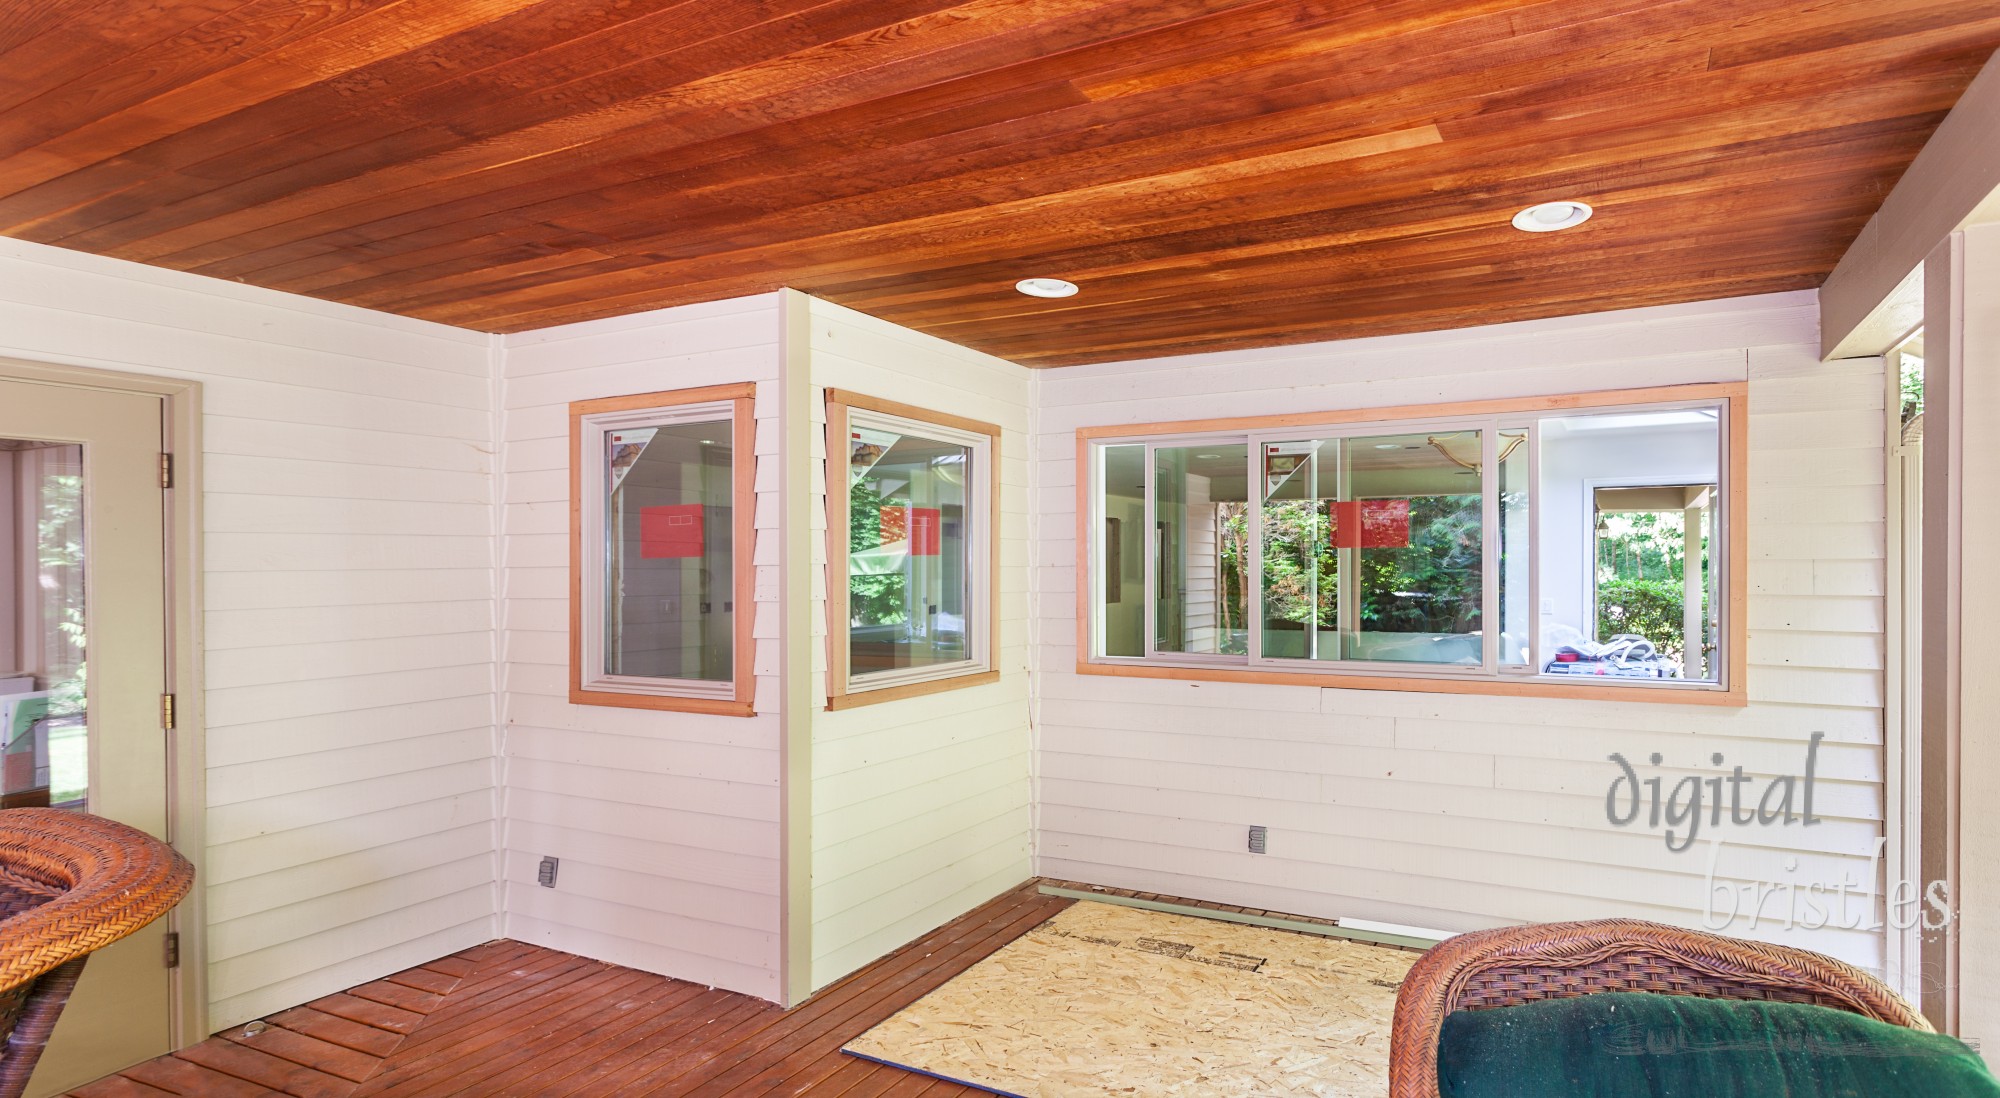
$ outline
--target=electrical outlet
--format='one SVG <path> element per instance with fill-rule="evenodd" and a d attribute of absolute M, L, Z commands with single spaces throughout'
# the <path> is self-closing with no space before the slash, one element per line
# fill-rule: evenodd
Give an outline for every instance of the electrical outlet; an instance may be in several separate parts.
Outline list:
<path fill-rule="evenodd" d="M 541 860 L 538 868 L 537 879 L 540 886 L 548 888 L 554 888 L 556 884 L 559 862 L 558 858 L 551 856 L 544 856 Z"/>
<path fill-rule="evenodd" d="M 1268 828 L 1262 825 L 1253 825 L 1248 828 L 1248 851 L 1254 854 L 1265 854 L 1267 850 Z"/>

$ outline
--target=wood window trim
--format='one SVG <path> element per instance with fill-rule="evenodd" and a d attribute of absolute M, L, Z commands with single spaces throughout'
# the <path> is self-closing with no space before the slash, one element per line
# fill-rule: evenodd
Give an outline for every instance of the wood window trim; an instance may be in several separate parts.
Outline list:
<path fill-rule="evenodd" d="M 1079 428 L 1076 432 L 1076 674 L 1189 681 L 1211 681 L 1345 689 L 1636 702 L 1738 708 L 1747 706 L 1748 382 L 1722 382 L 1528 397 Z M 1728 409 L 1725 480 L 1727 484 L 1726 681 L 1725 688 L 1631 686 L 1543 681 L 1293 672 L 1185 666 L 1113 664 L 1092 661 L 1095 575 L 1091 552 L 1094 512 L 1089 471 L 1092 445 L 1108 441 L 1219 432 L 1340 426 L 1345 424 L 1492 415 L 1561 413 L 1565 411 L 1701 400 L 1724 400 Z"/>
<path fill-rule="evenodd" d="M 825 709 L 835 711 L 992 684 L 1000 681 L 999 547 L 1002 452 L 999 425 L 835 388 L 825 390 L 826 409 L 827 619 L 828 686 Z M 849 523 L 846 480 L 841 473 L 849 432 L 851 410 L 880 413 L 988 437 L 988 554 L 986 571 L 988 618 L 988 668 L 937 679 L 857 691 L 849 689 L 849 655 L 844 632 L 848 614 L 847 582 Z"/>
<path fill-rule="evenodd" d="M 754 716 L 754 658 L 755 580 L 753 557 L 755 530 L 755 383 L 746 382 L 570 402 L 569 407 L 570 504 L 569 509 L 569 703 L 577 704 L 744 717 Z M 584 689 L 582 676 L 583 620 L 583 421 L 586 416 L 651 408 L 663 408 L 726 401 L 732 403 L 732 559 L 734 612 L 731 698 L 693 698 Z"/>

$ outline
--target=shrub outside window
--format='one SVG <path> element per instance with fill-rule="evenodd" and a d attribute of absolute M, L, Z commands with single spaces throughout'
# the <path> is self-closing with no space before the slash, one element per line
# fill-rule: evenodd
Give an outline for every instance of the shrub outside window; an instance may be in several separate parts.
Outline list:
<path fill-rule="evenodd" d="M 571 702 L 748 716 L 752 711 L 752 546 L 754 511 L 754 386 L 746 383 L 571 403 Z"/>
<path fill-rule="evenodd" d="M 1081 670 L 1088 673 L 1296 682 L 1310 674 L 1334 686 L 1588 696 L 1627 686 L 1669 700 L 1740 704 L 1744 386 L 1729 384 L 1436 406 L 1080 431 Z"/>
<path fill-rule="evenodd" d="M 993 681 L 996 646 L 993 554 L 997 517 L 993 470 L 998 466 L 998 427 L 838 390 L 829 390 L 827 486 L 829 533 L 830 708 L 839 708 Z"/>

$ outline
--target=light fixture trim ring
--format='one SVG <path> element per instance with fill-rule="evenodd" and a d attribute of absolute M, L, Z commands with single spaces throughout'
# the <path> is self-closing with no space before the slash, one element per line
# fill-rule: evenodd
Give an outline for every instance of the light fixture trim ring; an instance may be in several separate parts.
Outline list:
<path fill-rule="evenodd" d="M 1595 211 L 1589 204 L 1578 200 L 1558 200 L 1536 204 L 1524 209 L 1513 215 L 1512 223 L 1515 228 L 1528 232 L 1553 232 L 1575 227 L 1589 220 Z"/>
<path fill-rule="evenodd" d="M 1038 276 L 1021 279 L 1014 285 L 1017 291 L 1029 296 L 1047 299 L 1059 299 L 1074 296 L 1079 292 L 1079 288 L 1075 283 L 1052 277 Z"/>

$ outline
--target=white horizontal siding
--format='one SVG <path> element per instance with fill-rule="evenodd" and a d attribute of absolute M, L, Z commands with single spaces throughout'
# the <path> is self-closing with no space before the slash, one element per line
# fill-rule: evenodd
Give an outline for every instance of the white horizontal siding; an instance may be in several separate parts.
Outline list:
<path fill-rule="evenodd" d="M 494 831 L 493 435 L 490 340 L 484 335 L 26 243 L 0 240 L 0 355 L 202 381 L 204 421 L 208 848 L 204 876 L 212 1028 L 235 1024 L 491 938 L 497 930 L 491 868 Z"/>
<path fill-rule="evenodd" d="M 501 514 L 505 824 L 500 871 L 506 936 L 771 999 L 779 997 L 779 736 L 775 558 L 765 559 L 776 535 L 775 488 L 761 475 L 777 458 L 778 298 L 767 295 L 548 329 L 506 338 L 503 372 Z M 739 382 L 758 383 L 756 460 L 759 470 L 756 650 L 745 654 L 757 671 L 757 717 L 740 718 L 568 704 L 568 402 L 576 400 Z M 557 888 L 538 887 L 535 870 L 545 854 L 561 859 Z"/>
<path fill-rule="evenodd" d="M 1732 835 L 1716 870 L 1723 881 L 1861 878 L 1880 827 L 1884 548 L 1879 362 L 1816 363 L 1810 295 L 1781 295 L 1451 332 L 1034 372 L 814 301 L 810 380 L 1002 425 L 999 684 L 813 716 L 811 984 L 822 986 L 1036 872 L 1266 908 L 1450 927 L 1619 913 L 1694 923 L 1706 864 L 1602 818 L 1609 752 L 1667 756 L 1666 779 L 1699 772 L 1713 751 L 1759 775 L 1796 771 L 1808 735 L 1823 731 L 1818 826 Z M 515 335 L 498 351 L 476 334 L 16 242 L 0 241 L 0 354 L 203 380 L 207 477 L 208 799 L 212 1025 L 234 1024 L 501 934 L 774 999 L 780 997 L 777 461 L 780 445 L 825 445 L 777 433 L 778 298 L 749 298 Z M 1716 380 L 1751 382 L 1750 707 L 1741 711 L 1079 677 L 1074 675 L 1075 427 Z M 757 717 L 748 720 L 571 705 L 567 701 L 567 403 L 575 399 L 748 380 L 758 382 Z M 1794 939 L 1873 967 L 1881 957 L 1873 935 L 1828 930 Z M 563 859 L 558 889 L 537 888 L 533 869 L 542 854 Z M 1271 827 L 1270 855 L 1241 852 L 1248 823 Z M 827 633 L 822 576 L 812 617 L 816 639 Z"/>
<path fill-rule="evenodd" d="M 1659 831 L 1612 828 L 1604 816 L 1615 751 L 1641 764 L 1658 751 L 1664 779 L 1713 774 L 1712 753 L 1759 776 L 1798 773 L 1810 734 L 1824 732 L 1815 808 L 1823 825 L 1728 830 L 1716 874 L 1721 881 L 1870 882 L 1869 855 L 1882 831 L 1881 742 L 1884 546 L 1881 362 L 1817 362 L 1816 312 L 1811 294 L 1788 294 L 1409 336 L 1042 371 L 1035 452 L 1038 871 L 1047 875 L 1301 913 L 1464 929 L 1514 922 L 1625 915 L 1700 925 L 1706 854 L 1669 852 Z M 1075 675 L 1075 428 L 1715 381 L 1750 382 L 1749 706 L 1742 710 L 1107 678 Z M 1832 930 L 1781 934 L 1768 922 L 1734 932 L 1801 943 L 1873 968 L 1882 961 L 1880 933 Z M 1245 826 L 1269 826 L 1271 854 L 1245 853 Z"/>
<path fill-rule="evenodd" d="M 823 302 L 810 303 L 812 404 L 818 413 L 813 452 L 824 459 L 823 400 L 817 390 L 831 387 L 996 424 L 1002 431 L 997 489 L 1001 523 L 998 561 L 999 682 L 940 694 L 814 714 L 812 733 L 812 987 L 824 986 L 1026 879 L 1030 874 L 1030 782 L 1027 663 L 1030 374 L 1026 369 Z M 826 696 L 824 583 L 814 585 L 815 698 Z M 822 478 L 816 485 L 815 536 L 823 546 L 826 525 L 824 463 L 814 462 Z"/>

